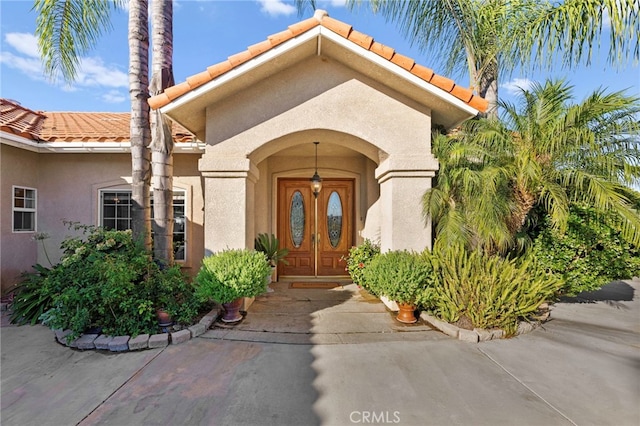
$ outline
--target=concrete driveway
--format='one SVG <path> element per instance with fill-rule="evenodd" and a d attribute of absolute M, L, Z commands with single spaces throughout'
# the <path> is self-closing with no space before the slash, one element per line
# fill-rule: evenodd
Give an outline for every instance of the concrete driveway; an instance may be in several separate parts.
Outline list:
<path fill-rule="evenodd" d="M 344 425 L 363 424 L 452 425 L 639 425 L 640 417 L 640 280 L 612 283 L 605 290 L 554 305 L 550 322 L 530 333 L 511 339 L 472 344 L 451 339 L 421 324 L 412 330 L 394 329 L 393 318 L 370 301 L 361 305 L 342 295 L 328 297 L 333 300 L 324 307 L 316 301 L 328 298 L 325 289 L 308 298 L 313 310 L 297 318 L 279 318 L 295 328 L 279 330 L 269 342 L 268 331 L 261 330 L 257 319 L 269 311 L 256 309 L 254 320 L 240 334 L 214 330 L 184 344 L 139 352 L 115 354 L 96 351 L 79 352 L 56 344 L 51 331 L 42 326 L 2 327 L 0 331 L 1 355 L 1 425 L 250 425 Z M 288 329 L 294 334 L 301 321 L 306 321 L 308 340 L 286 335 Z M 329 327 L 331 323 L 363 324 L 362 334 L 348 326 Z M 369 322 L 386 331 L 368 330 Z M 390 334 L 383 339 L 375 334 Z"/>

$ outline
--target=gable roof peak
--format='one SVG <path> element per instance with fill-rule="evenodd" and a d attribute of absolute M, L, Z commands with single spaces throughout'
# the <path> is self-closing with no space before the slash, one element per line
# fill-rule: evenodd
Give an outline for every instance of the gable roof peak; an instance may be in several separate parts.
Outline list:
<path fill-rule="evenodd" d="M 327 11 L 322 9 L 316 9 L 313 16 L 316 19 L 320 22 L 322 22 L 322 19 L 326 16 L 328 17 L 329 15 Z"/>
<path fill-rule="evenodd" d="M 148 103 L 152 109 L 158 109 L 166 106 L 178 98 L 220 77 L 280 45 L 298 37 L 302 34 L 318 27 L 325 28 L 345 40 L 360 48 L 378 55 L 388 62 L 398 66 L 419 79 L 440 90 L 478 112 L 485 112 L 489 103 L 470 89 L 457 84 L 452 80 L 434 73 L 432 70 L 416 63 L 413 59 L 398 53 L 392 48 L 375 41 L 372 37 L 354 30 L 352 26 L 343 22 L 330 17 L 326 10 L 317 9 L 312 17 L 291 25 L 284 31 L 268 36 L 266 40 L 251 46 L 246 50 L 231 56 L 226 60 L 209 67 L 204 71 L 186 78 L 186 81 L 168 88 L 163 92 L 148 99 Z"/>

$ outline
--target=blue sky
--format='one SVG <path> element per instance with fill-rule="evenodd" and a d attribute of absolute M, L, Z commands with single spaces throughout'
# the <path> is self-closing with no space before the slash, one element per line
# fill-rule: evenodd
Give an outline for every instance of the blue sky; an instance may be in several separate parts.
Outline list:
<path fill-rule="evenodd" d="M 1 0 L 0 5 L 0 96 L 18 101 L 24 106 L 34 110 L 51 111 L 129 111 L 127 70 L 128 66 L 127 11 L 121 10 L 112 15 L 113 29 L 105 35 L 96 49 L 83 58 L 78 80 L 70 86 L 48 80 L 43 76 L 34 36 L 36 15 L 32 10 L 32 0 Z M 291 3 L 280 0 L 219 1 L 215 0 L 174 0 L 174 73 L 176 82 L 184 81 L 186 77 L 198 73 L 274 33 L 284 30 L 291 24 L 311 16 L 310 9 L 301 18 Z M 629 93 L 640 96 L 640 68 L 632 64 L 620 69 L 611 68 L 603 58 L 607 55 L 605 50 L 601 58 L 596 57 L 590 67 L 582 67 L 569 71 L 560 69 L 526 74 L 517 72 L 501 83 L 500 96 L 508 100 L 515 85 L 525 86 L 532 80 L 543 81 L 548 77 L 564 78 L 575 87 L 574 92 L 578 101 L 599 87 L 615 90 L 629 89 Z M 445 73 L 428 55 L 409 45 L 394 24 L 388 23 L 365 8 L 351 12 L 344 7 L 344 0 L 319 0 L 318 5 L 329 12 L 330 16 L 350 24 L 357 30 L 372 36 L 378 41 L 430 68 L 441 75 Z M 448 75 L 458 83 L 467 86 L 469 82 L 466 76 Z"/>

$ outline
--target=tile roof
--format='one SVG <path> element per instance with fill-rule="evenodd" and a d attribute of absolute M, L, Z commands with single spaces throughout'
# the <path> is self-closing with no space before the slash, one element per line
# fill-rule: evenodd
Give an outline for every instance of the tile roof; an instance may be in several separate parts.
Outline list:
<path fill-rule="evenodd" d="M 36 140 L 40 139 L 39 135 L 46 116 L 41 112 L 37 112 L 21 106 L 19 103 L 6 99 L 0 99 L 0 130 L 20 136 L 29 139 Z"/>
<path fill-rule="evenodd" d="M 417 77 L 449 93 L 458 99 L 481 112 L 485 112 L 488 105 L 487 101 L 469 89 L 457 84 L 452 80 L 434 73 L 433 70 L 416 63 L 412 58 L 399 54 L 392 48 L 377 42 L 371 37 L 355 30 L 350 25 L 329 17 L 326 11 L 317 9 L 313 17 L 289 26 L 287 30 L 269 36 L 266 40 L 248 47 L 245 51 L 238 53 L 219 63 L 208 67 L 206 71 L 187 77 L 186 81 L 168 88 L 161 94 L 151 97 L 148 101 L 150 106 L 155 109 L 163 107 L 172 101 L 198 87 L 213 80 L 238 66 L 291 39 L 316 27 L 321 26 L 401 67 Z"/>
<path fill-rule="evenodd" d="M 130 135 L 130 113 L 78 112 L 36 112 L 24 107 L 13 101 L 5 99 L 0 99 L 0 129 L 32 140 L 43 142 L 128 142 Z M 175 142 L 195 142 L 195 137 L 183 127 L 174 122 L 172 129 Z"/>

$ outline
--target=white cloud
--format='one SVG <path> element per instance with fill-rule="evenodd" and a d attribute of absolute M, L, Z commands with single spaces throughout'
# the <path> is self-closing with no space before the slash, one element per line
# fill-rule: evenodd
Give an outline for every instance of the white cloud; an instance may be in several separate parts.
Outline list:
<path fill-rule="evenodd" d="M 40 81 L 44 81 L 45 79 L 41 62 L 39 58 L 35 58 L 16 55 L 10 52 L 0 51 L 0 63 L 10 68 L 16 69 L 32 79 Z"/>
<path fill-rule="evenodd" d="M 289 3 L 287 3 L 282 0 L 258 0 L 258 2 L 261 6 L 261 11 L 271 16 L 275 17 L 281 15 L 289 16 L 293 14 L 297 11 L 296 7 Z"/>
<path fill-rule="evenodd" d="M 89 87 L 93 89 L 107 88 L 111 89 L 118 88 L 128 88 L 129 83 L 127 73 L 122 71 L 115 65 L 106 65 L 100 57 L 86 57 L 81 59 L 78 69 L 76 81 L 69 85 L 64 84 L 60 81 L 50 81 L 45 75 L 37 46 L 37 41 L 35 35 L 28 33 L 6 33 L 5 38 L 6 44 L 16 52 L 11 52 L 6 49 L 0 50 L 0 61 L 3 65 L 18 71 L 35 81 L 46 81 L 50 84 L 66 92 L 77 91 Z M 123 96 L 116 96 L 116 91 L 112 90 L 103 95 L 103 99 L 108 102 L 121 102 L 127 99 Z"/>
<path fill-rule="evenodd" d="M 535 82 L 527 78 L 516 78 L 508 82 L 500 85 L 500 87 L 506 90 L 509 94 L 514 95 L 520 94 L 522 90 L 529 90 Z"/>
<path fill-rule="evenodd" d="M 7 66 L 18 70 L 35 80 L 45 80 L 42 64 L 38 50 L 36 38 L 33 34 L 25 33 L 7 33 L 4 38 L 8 45 L 14 49 L 16 53 L 9 52 L 5 49 L 0 52 L 0 62 Z M 116 67 L 112 65 L 105 65 L 101 58 L 95 57 L 87 57 L 81 59 L 78 69 L 78 76 L 73 86 L 88 87 L 102 86 L 105 87 L 129 87 L 129 78 L 125 72 L 121 71 Z"/>
<path fill-rule="evenodd" d="M 37 39 L 33 34 L 27 33 L 6 33 L 5 38 L 6 42 L 17 51 L 30 57 L 35 58 L 39 58 L 40 56 L 37 44 Z"/>
<path fill-rule="evenodd" d="M 113 66 L 105 66 L 101 58 L 95 57 L 87 57 L 82 59 L 78 71 L 77 78 L 75 84 L 82 86 L 100 86 L 116 88 L 119 87 L 128 87 L 129 83 L 127 73 L 119 70 Z"/>
<path fill-rule="evenodd" d="M 111 103 L 121 103 L 126 101 L 127 97 L 122 93 L 116 90 L 112 90 L 102 95 L 102 99 L 104 102 Z"/>

